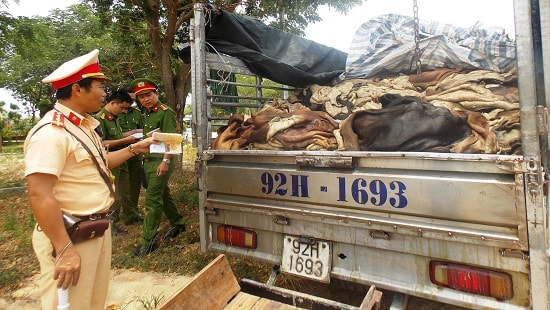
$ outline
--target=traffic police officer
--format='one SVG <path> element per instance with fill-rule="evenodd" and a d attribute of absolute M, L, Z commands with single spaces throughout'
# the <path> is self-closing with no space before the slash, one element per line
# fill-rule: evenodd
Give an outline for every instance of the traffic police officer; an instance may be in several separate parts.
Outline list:
<path fill-rule="evenodd" d="M 157 248 L 156 238 L 161 219 L 163 212 L 169 221 L 171 226 L 170 230 L 164 235 L 165 239 L 169 238 L 173 238 L 185 230 L 185 220 L 179 213 L 170 192 L 168 185 L 168 181 L 174 167 L 169 154 L 159 154 L 149 153 L 143 157 L 143 167 L 147 184 L 145 199 L 145 213 L 141 243 L 133 252 L 133 256 L 142 256 L 153 251 Z M 144 109 L 143 130 L 143 134 L 146 135 L 154 130 L 165 133 L 176 133 L 176 121 L 175 112 L 169 107 L 159 101 L 158 88 L 154 81 L 144 78 L 134 80 L 131 84 L 137 98 Z"/>
<path fill-rule="evenodd" d="M 59 288 L 68 289 L 68 298 L 71 309 L 87 310 L 104 309 L 109 285 L 112 240 L 109 228 L 104 234 L 96 234 L 93 238 L 73 244 L 69 237 L 62 219 L 62 212 L 79 217 L 85 222 L 105 217 L 114 199 L 108 178 L 109 170 L 117 166 L 129 158 L 148 151 L 153 139 L 144 139 L 118 151 L 106 153 L 102 148 L 101 139 L 94 130 L 100 123 L 90 114 L 99 110 L 105 98 L 104 83 L 108 78 L 101 72 L 98 61 L 99 50 L 95 50 L 64 63 L 42 81 L 51 84 L 55 90 L 57 101 L 52 109 L 31 130 L 27 136 L 24 146 L 25 160 L 25 170 L 28 197 L 37 225 L 33 231 L 32 242 L 34 250 L 40 264 L 40 278 L 39 283 L 42 305 L 42 309 L 56 309 L 58 304 L 57 292 Z"/>

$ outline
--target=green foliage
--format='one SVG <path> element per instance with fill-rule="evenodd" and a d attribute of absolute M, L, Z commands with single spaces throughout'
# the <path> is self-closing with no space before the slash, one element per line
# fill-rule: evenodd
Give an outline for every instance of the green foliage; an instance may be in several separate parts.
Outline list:
<path fill-rule="evenodd" d="M 42 79 L 54 70 L 62 63 L 77 56 L 87 53 L 93 49 L 98 48 L 108 51 L 118 44 L 111 39 L 110 32 L 106 30 L 100 20 L 93 14 L 88 6 L 84 4 L 72 5 L 68 10 L 54 10 L 50 16 L 44 17 L 20 17 L 13 19 L 12 28 L 5 34 L 10 46 L 6 48 L 10 54 L 1 60 L 4 65 L 5 75 L 0 76 L 0 87 L 4 87 L 12 91 L 15 98 L 27 104 L 27 113 L 34 117 L 39 110 L 49 108 L 55 100 L 51 86 L 41 82 Z"/>
<path fill-rule="evenodd" d="M 16 242 L 17 246 L 27 247 L 31 245 L 31 236 L 28 232 L 33 230 L 35 223 L 35 221 L 32 215 L 19 209 L 15 206 L 11 206 L 7 211 L 8 212 L 3 214 L 4 220 L 0 228 L 0 242 L 3 242 L 9 239 Z M 7 194 L 1 194 L 4 195 L 9 195 Z"/>
<path fill-rule="evenodd" d="M 23 279 L 24 275 L 17 269 L 19 268 L 11 268 L 7 269 L 1 268 L 0 277 L 0 287 L 19 282 Z"/>
<path fill-rule="evenodd" d="M 6 145 L 3 145 L 2 149 L 2 153 L 7 154 L 22 154 L 23 152 L 23 143 L 6 143 Z"/>
<path fill-rule="evenodd" d="M 288 32 L 296 34 L 301 36 L 306 35 L 304 31 L 308 24 L 322 21 L 317 11 L 320 6 L 327 5 L 332 8 L 341 13 L 345 13 L 355 6 L 361 4 L 364 0 L 310 0 L 298 1 L 276 0 L 263 0 L 261 1 L 244 1 L 244 13 L 247 15 L 255 16 L 272 26 Z"/>

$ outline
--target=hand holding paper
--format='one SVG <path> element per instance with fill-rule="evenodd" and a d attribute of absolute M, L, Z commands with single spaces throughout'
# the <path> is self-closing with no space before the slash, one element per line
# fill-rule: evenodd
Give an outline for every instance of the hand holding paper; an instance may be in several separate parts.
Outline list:
<path fill-rule="evenodd" d="M 152 136 L 154 140 L 161 143 L 155 144 L 150 144 L 150 153 L 161 153 L 174 154 L 178 154 L 182 153 L 182 147 L 183 135 L 176 133 L 169 133 L 153 132 Z"/>

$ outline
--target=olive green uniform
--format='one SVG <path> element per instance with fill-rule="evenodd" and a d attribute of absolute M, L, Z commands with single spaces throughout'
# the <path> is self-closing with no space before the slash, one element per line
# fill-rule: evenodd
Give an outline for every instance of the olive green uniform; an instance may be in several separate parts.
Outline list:
<path fill-rule="evenodd" d="M 175 202 L 171 196 L 168 181 L 174 169 L 174 160 L 169 165 L 169 171 L 165 174 L 161 176 L 157 176 L 157 166 L 162 163 L 163 154 L 157 153 L 144 153 L 144 169 L 146 180 L 148 185 L 146 190 L 145 201 L 145 216 L 143 226 L 142 245 L 150 245 L 154 243 L 157 231 L 160 225 L 162 213 L 166 216 L 172 227 L 181 226 L 185 225 L 185 221 L 182 215 L 179 214 Z M 176 133 L 176 118 L 175 113 L 169 106 L 159 103 L 150 110 L 145 112 L 143 123 L 143 131 L 144 135 L 153 130 L 158 128 L 161 132 L 168 133 Z"/>
<path fill-rule="evenodd" d="M 112 221 L 115 222 L 122 220 L 125 222 L 138 217 L 137 210 L 132 208 L 129 196 L 129 191 L 130 187 L 129 182 L 128 167 L 125 162 L 110 170 L 114 179 L 116 200 L 112 207 Z M 95 116 L 99 122 L 103 136 L 102 140 L 118 140 L 123 138 L 122 130 L 117 121 L 117 116 L 111 114 L 103 107 Z M 124 145 L 120 145 L 113 148 L 109 148 L 108 151 L 115 151 L 124 148 Z"/>
<path fill-rule="evenodd" d="M 128 167 L 129 181 L 129 194 L 130 204 L 137 214 L 139 213 L 138 204 L 141 186 L 141 164 L 142 156 L 135 156 L 126 161 Z M 137 107 L 131 107 L 128 112 L 118 115 L 118 122 L 123 132 L 131 131 L 131 130 L 143 128 L 143 124 L 141 112 Z M 125 224 L 130 224 L 137 221 L 137 217 L 136 219 L 129 219 Z"/>

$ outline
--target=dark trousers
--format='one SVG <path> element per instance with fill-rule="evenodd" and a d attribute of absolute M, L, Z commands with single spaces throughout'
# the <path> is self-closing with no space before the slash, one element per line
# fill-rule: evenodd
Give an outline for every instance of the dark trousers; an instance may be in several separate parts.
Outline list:
<path fill-rule="evenodd" d="M 144 163 L 144 169 L 148 185 L 145 197 L 145 215 L 143 225 L 143 233 L 141 243 L 144 245 L 148 245 L 154 242 L 162 217 L 162 213 L 166 216 L 171 226 L 184 225 L 185 223 L 183 216 L 179 214 L 176 204 L 171 195 L 168 185 L 168 181 L 173 171 L 173 163 L 171 163 L 168 173 L 160 177 L 156 175 L 157 168 L 161 161 L 150 161 Z"/>

